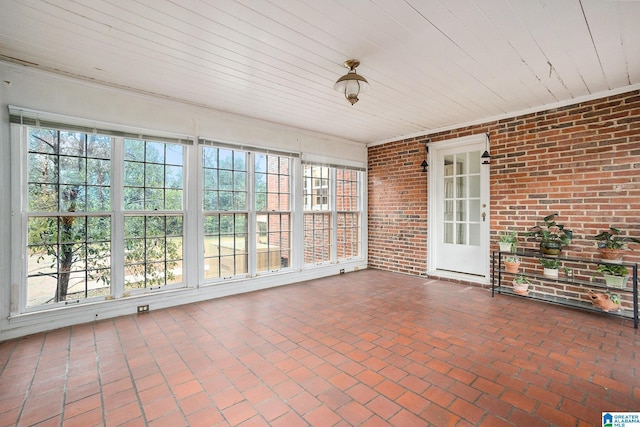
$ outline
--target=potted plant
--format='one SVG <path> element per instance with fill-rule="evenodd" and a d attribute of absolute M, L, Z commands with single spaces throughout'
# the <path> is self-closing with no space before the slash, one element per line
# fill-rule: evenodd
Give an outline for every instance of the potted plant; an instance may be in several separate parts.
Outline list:
<path fill-rule="evenodd" d="M 625 288 L 629 273 L 627 267 L 623 265 L 617 264 L 599 264 L 596 271 L 603 273 L 605 280 L 606 285 L 610 287 Z"/>
<path fill-rule="evenodd" d="M 620 230 L 614 227 L 610 226 L 609 229 L 601 232 L 593 237 L 599 241 L 598 245 L 600 252 L 600 258 L 603 260 L 617 262 L 622 262 L 623 257 L 625 252 L 624 247 L 627 242 L 640 243 L 640 239 L 627 236 L 620 236 Z"/>
<path fill-rule="evenodd" d="M 517 245 L 517 231 L 507 231 L 499 234 L 499 241 L 500 251 L 507 252 L 515 252 Z"/>
<path fill-rule="evenodd" d="M 591 299 L 592 304 L 606 312 L 611 311 L 615 311 L 620 308 L 621 300 L 620 296 L 617 294 L 612 294 L 608 292 L 604 293 L 597 293 L 589 290 L 588 294 Z"/>
<path fill-rule="evenodd" d="M 557 223 L 555 220 L 559 213 L 554 213 L 543 218 L 544 225 L 537 225 L 533 227 L 527 232 L 527 236 L 534 236 L 540 239 L 540 249 L 543 254 L 548 255 L 557 256 L 564 247 L 569 245 L 572 238 L 572 231 L 564 228 L 564 225 Z"/>
<path fill-rule="evenodd" d="M 506 272 L 514 273 L 518 273 L 519 267 L 521 263 L 521 259 L 517 256 L 507 256 L 504 261 L 505 269 Z"/>
<path fill-rule="evenodd" d="M 519 276 L 514 277 L 513 282 L 514 292 L 519 295 L 528 295 L 528 288 L 530 284 L 530 282 L 527 277 L 526 277 L 522 275 L 517 275 Z"/>
<path fill-rule="evenodd" d="M 543 267 L 543 275 L 547 277 L 558 278 L 559 266 L 559 260 L 552 258 L 539 258 L 539 262 Z"/>

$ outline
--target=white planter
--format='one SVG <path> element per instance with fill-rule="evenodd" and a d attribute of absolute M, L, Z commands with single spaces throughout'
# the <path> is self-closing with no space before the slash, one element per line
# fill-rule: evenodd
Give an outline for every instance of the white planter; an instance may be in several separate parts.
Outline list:
<path fill-rule="evenodd" d="M 558 278 L 558 274 L 559 270 L 558 269 L 544 268 L 543 269 L 543 275 L 547 277 L 554 278 Z"/>
<path fill-rule="evenodd" d="M 604 274 L 605 282 L 608 287 L 623 288 L 626 286 L 626 281 L 627 283 L 628 276 L 617 276 L 606 274 Z"/>
<path fill-rule="evenodd" d="M 500 251 L 505 252 L 509 252 L 511 251 L 512 243 L 508 242 L 499 242 L 500 250 Z"/>

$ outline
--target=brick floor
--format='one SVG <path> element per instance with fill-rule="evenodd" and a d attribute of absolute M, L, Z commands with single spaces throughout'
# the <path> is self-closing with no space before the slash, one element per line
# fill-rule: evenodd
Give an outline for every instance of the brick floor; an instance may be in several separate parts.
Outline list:
<path fill-rule="evenodd" d="M 492 298 L 486 289 L 372 270 L 367 270 L 273 289 L 51 331 L 0 343 L 0 426 L 342 426 L 429 426 L 575 426 L 600 425 L 602 411 L 640 411 L 640 336 L 631 321 L 503 295 Z"/>

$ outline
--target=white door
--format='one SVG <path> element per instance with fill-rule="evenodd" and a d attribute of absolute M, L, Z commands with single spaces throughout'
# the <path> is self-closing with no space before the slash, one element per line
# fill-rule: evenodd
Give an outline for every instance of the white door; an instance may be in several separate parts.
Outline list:
<path fill-rule="evenodd" d="M 481 154 L 487 149 L 487 137 L 483 134 L 475 136 L 460 138 L 435 144 L 429 147 L 430 160 L 429 165 L 429 272 L 451 277 L 473 276 L 472 280 L 487 282 L 489 275 L 489 233 L 490 229 L 489 210 L 489 164 L 482 164 Z"/>

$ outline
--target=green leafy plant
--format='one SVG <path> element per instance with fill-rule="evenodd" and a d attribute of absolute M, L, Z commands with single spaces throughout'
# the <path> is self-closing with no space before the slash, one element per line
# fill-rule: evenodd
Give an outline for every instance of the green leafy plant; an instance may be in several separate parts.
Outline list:
<path fill-rule="evenodd" d="M 555 242 L 560 243 L 561 247 L 568 246 L 573 237 L 573 234 L 571 230 L 565 228 L 563 224 L 558 224 L 555 220 L 559 213 L 554 213 L 543 218 L 544 225 L 537 225 L 531 228 L 525 235 L 539 238 L 541 242 Z"/>
<path fill-rule="evenodd" d="M 621 276 L 623 277 L 629 275 L 627 267 L 623 265 L 617 264 L 599 264 L 597 267 L 597 271 L 602 273 L 611 275 L 616 276 Z"/>
<path fill-rule="evenodd" d="M 513 281 L 516 283 L 521 284 L 529 284 L 531 283 L 527 277 L 522 275 L 517 275 L 519 276 L 514 277 Z"/>
<path fill-rule="evenodd" d="M 539 261 L 541 265 L 545 268 L 550 269 L 558 269 L 559 265 L 559 261 L 557 259 L 549 258 L 539 258 Z"/>
<path fill-rule="evenodd" d="M 520 263 L 521 261 L 521 259 L 517 256 L 506 256 L 504 262 L 513 263 Z"/>
<path fill-rule="evenodd" d="M 517 232 L 515 231 L 508 231 L 501 233 L 499 236 L 499 242 L 506 243 L 510 243 L 512 244 L 517 242 Z"/>
<path fill-rule="evenodd" d="M 614 227 L 610 226 L 608 230 L 602 232 L 594 236 L 595 240 L 602 242 L 597 245 L 601 248 L 614 249 L 622 249 L 627 242 L 640 243 L 640 239 L 628 236 L 620 236 L 620 230 Z"/>
<path fill-rule="evenodd" d="M 621 303 L 621 298 L 619 294 L 613 294 L 609 292 L 606 292 L 606 294 L 613 303 L 616 304 L 620 305 Z"/>

